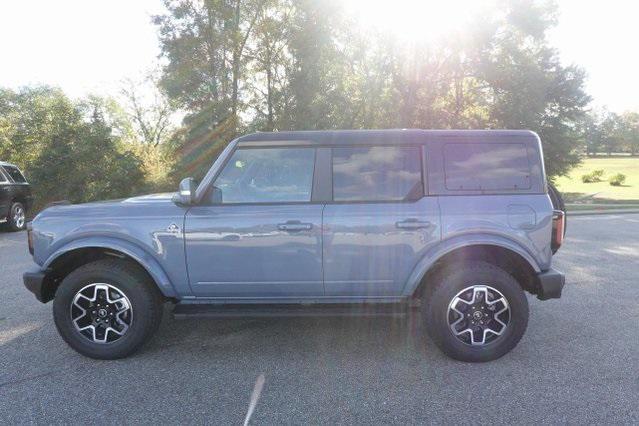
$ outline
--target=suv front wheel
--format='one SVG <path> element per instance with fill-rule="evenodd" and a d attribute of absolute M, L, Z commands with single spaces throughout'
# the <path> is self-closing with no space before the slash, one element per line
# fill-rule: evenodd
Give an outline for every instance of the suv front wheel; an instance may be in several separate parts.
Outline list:
<path fill-rule="evenodd" d="M 99 359 L 116 359 L 128 356 L 145 343 L 158 328 L 162 315 L 162 296 L 144 271 L 132 263 L 118 259 L 105 259 L 86 264 L 71 272 L 62 282 L 56 292 L 53 305 L 54 321 L 61 336 L 74 350 L 88 357 Z"/>
<path fill-rule="evenodd" d="M 451 268 L 447 268 L 441 272 L 423 304 L 423 317 L 429 334 L 440 349 L 448 355 L 457 360 L 471 362 L 481 362 L 494 360 L 504 355 L 515 347 L 525 332 L 528 320 L 528 304 L 525 294 L 518 282 L 504 270 L 492 264 L 484 262 L 471 262 Z"/>

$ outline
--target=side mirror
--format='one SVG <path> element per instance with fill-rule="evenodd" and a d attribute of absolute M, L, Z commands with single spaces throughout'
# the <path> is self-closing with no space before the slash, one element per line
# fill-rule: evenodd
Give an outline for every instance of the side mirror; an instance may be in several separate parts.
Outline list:
<path fill-rule="evenodd" d="M 182 180 L 179 185 L 179 189 L 177 193 L 173 197 L 173 202 L 184 205 L 190 205 L 194 202 L 195 198 L 196 186 L 193 178 L 189 177 Z"/>

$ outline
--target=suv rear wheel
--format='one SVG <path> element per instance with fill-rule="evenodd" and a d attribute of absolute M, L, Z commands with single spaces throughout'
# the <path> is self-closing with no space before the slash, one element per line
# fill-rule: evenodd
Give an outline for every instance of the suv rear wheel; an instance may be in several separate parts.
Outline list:
<path fill-rule="evenodd" d="M 9 227 L 12 231 L 19 231 L 25 229 L 26 225 L 26 212 L 25 208 L 23 204 L 19 202 L 15 202 L 10 205 L 9 214 L 7 218 L 7 222 Z"/>
<path fill-rule="evenodd" d="M 504 355 L 515 347 L 525 332 L 528 320 L 528 303 L 524 292 L 517 281 L 509 274 L 497 266 L 484 262 L 470 262 L 446 269 L 439 274 L 436 282 L 422 305 L 422 314 L 429 334 L 440 349 L 454 359 L 470 362 L 481 362 L 494 360 Z"/>
<path fill-rule="evenodd" d="M 61 336 L 74 350 L 88 357 L 100 359 L 116 359 L 125 357 L 134 352 L 150 338 L 159 325 L 162 315 L 162 296 L 154 284 L 138 266 L 126 261 L 109 259 L 96 261 L 82 266 L 70 273 L 62 282 L 56 292 L 53 307 L 55 324 Z"/>

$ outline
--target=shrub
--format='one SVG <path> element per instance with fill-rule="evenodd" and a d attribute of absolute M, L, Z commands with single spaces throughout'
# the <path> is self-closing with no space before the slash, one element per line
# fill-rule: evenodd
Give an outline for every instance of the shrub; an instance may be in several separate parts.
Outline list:
<path fill-rule="evenodd" d="M 620 186 L 624 184 L 627 176 L 621 173 L 617 173 L 617 174 L 610 177 L 609 180 L 609 184 L 613 186 Z"/>
<path fill-rule="evenodd" d="M 581 179 L 583 183 L 590 183 L 601 182 L 603 177 L 604 171 L 603 169 L 597 169 L 587 174 L 582 175 Z"/>

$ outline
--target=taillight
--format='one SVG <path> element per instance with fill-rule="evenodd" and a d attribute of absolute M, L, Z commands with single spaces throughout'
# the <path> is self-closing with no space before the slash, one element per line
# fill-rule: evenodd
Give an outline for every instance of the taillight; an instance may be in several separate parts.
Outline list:
<path fill-rule="evenodd" d="M 33 255 L 34 253 L 33 240 L 32 231 L 32 227 L 30 222 L 28 223 L 27 224 L 27 231 L 28 249 L 30 254 Z"/>
<path fill-rule="evenodd" d="M 565 213 L 560 210 L 553 210 L 552 229 L 552 236 L 551 247 L 553 254 L 559 249 L 563 242 L 564 237 L 565 221 Z"/>

